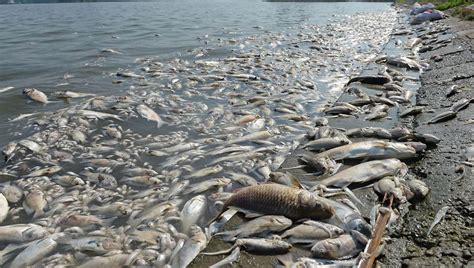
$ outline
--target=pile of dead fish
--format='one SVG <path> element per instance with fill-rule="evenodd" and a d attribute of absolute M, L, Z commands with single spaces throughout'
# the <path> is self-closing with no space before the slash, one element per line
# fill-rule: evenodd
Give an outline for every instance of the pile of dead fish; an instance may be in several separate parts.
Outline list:
<path fill-rule="evenodd" d="M 296 244 L 309 245 L 315 258 L 338 259 L 357 255 L 371 235 L 371 227 L 349 200 L 329 200 L 327 196 L 342 193 L 352 196 L 348 186 L 375 180 L 379 194 L 394 193 L 400 202 L 425 193 L 422 182 L 404 176 L 407 168 L 400 160 L 415 158 L 426 143 L 436 143 L 436 137 L 399 128 L 389 130 L 374 128 L 343 130 L 329 127 L 325 119 L 313 119 L 328 100 L 338 95 L 350 77 L 379 54 L 395 23 L 392 11 L 339 18 L 324 27 L 306 24 L 283 33 L 268 33 L 256 36 L 215 40 L 217 46 L 189 52 L 194 61 L 178 58 L 165 62 L 152 58 L 138 59 L 139 71 L 121 70 L 114 75 L 114 82 L 130 83 L 130 91 L 121 96 L 93 96 L 70 91 L 58 92 L 55 96 L 74 102 L 77 97 L 89 99 L 50 113 L 20 115 L 11 121 L 34 134 L 8 144 L 2 150 L 5 160 L 0 176 L 2 187 L 0 198 L 0 242 L 4 248 L 0 251 L 0 264 L 15 267 L 38 265 L 50 267 L 78 265 L 84 267 L 142 265 L 185 267 L 204 249 L 213 234 L 234 243 L 232 257 L 237 257 L 240 249 L 284 253 Z M 303 145 L 307 151 L 300 158 L 322 181 L 299 180 L 277 170 L 306 136 L 313 140 Z M 384 86 L 398 93 L 385 97 L 360 97 L 374 109 L 368 120 L 383 119 L 385 107 L 409 97 L 396 87 L 397 72 L 387 70 Z M 251 215 L 268 214 L 244 224 L 237 231 L 219 233 L 219 227 L 235 213 L 235 206 Z M 328 114 L 356 114 L 363 110 L 357 104 L 341 103 L 324 111 Z M 23 94 L 31 100 L 48 105 L 48 96 L 41 89 L 23 89 Z M 206 55 L 223 47 L 235 49 L 230 57 L 212 58 Z M 415 61 L 386 57 L 377 60 L 417 66 Z M 359 161 L 354 167 L 339 171 L 341 161 Z M 358 142 L 352 139 L 362 136 L 378 139 Z M 349 84 L 367 82 L 366 78 L 358 78 Z M 270 239 L 268 234 L 280 234 Z M 207 225 L 217 214 L 216 221 Z"/>

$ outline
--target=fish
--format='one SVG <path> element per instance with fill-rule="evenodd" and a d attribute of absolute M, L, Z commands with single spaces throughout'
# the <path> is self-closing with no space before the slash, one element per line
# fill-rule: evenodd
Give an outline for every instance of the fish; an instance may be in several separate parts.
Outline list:
<path fill-rule="evenodd" d="M 284 232 L 281 237 L 289 240 L 293 244 L 298 243 L 311 244 L 316 241 L 337 237 L 343 234 L 344 230 L 334 225 L 310 220 L 307 220 L 302 223 Z"/>
<path fill-rule="evenodd" d="M 197 195 L 186 202 L 182 209 L 180 213 L 182 232 L 186 234 L 190 231 L 191 227 L 197 224 L 202 218 L 205 214 L 207 210 L 207 198 L 203 195 Z"/>
<path fill-rule="evenodd" d="M 183 246 L 176 256 L 171 262 L 171 267 L 178 268 L 187 267 L 194 259 L 206 246 L 208 242 L 206 236 L 203 232 L 199 226 L 193 225 L 190 230 L 191 234 L 190 238 L 186 240 Z"/>
<path fill-rule="evenodd" d="M 16 268 L 32 266 L 37 262 L 41 260 L 55 250 L 58 244 L 55 240 L 60 234 L 55 234 L 51 236 L 40 240 L 35 241 L 27 247 L 20 253 L 16 256 L 10 264 L 10 268 Z"/>
<path fill-rule="evenodd" d="M 207 180 L 203 182 L 194 184 L 195 185 L 190 185 L 188 189 L 182 193 L 187 194 L 191 193 L 195 194 L 204 192 L 214 188 L 218 188 L 226 186 L 230 184 L 231 183 L 231 179 L 225 178 L 216 178 L 218 179 L 213 179 Z"/>
<path fill-rule="evenodd" d="M 454 103 L 453 104 L 450 109 L 454 112 L 458 112 L 468 107 L 471 101 L 473 101 L 472 99 L 468 99 L 464 98 Z"/>
<path fill-rule="evenodd" d="M 278 232 L 286 229 L 292 225 L 292 221 L 284 216 L 270 215 L 265 215 L 267 216 L 262 216 L 239 225 L 235 230 L 233 230 L 217 233 L 216 235 L 221 237 L 225 241 L 233 241 L 239 238 L 251 237 L 263 233 Z"/>
<path fill-rule="evenodd" d="M 231 180 L 239 182 L 240 184 L 244 186 L 248 186 L 257 185 L 258 183 L 256 179 L 248 175 L 242 173 L 238 173 L 229 171 L 225 173 L 229 176 Z"/>
<path fill-rule="evenodd" d="M 348 85 L 355 82 L 359 82 L 367 84 L 384 85 L 384 84 L 392 82 L 391 78 L 389 76 L 381 75 L 375 75 L 369 76 L 371 75 L 367 76 L 357 76 L 352 78 L 348 81 L 346 85 Z"/>
<path fill-rule="evenodd" d="M 0 223 L 2 223 L 6 218 L 8 216 L 9 208 L 8 202 L 6 198 L 3 193 L 0 193 Z"/>
<path fill-rule="evenodd" d="M 292 245 L 282 240 L 276 239 L 254 238 L 241 238 L 236 240 L 233 246 L 229 249 L 218 252 L 208 253 L 202 253 L 205 255 L 215 255 L 224 254 L 230 252 L 235 248 L 244 248 L 248 252 L 255 254 L 276 255 L 285 254 L 289 252 L 292 247 Z"/>
<path fill-rule="evenodd" d="M 136 109 L 137 113 L 144 118 L 149 121 L 153 121 L 157 123 L 157 128 L 160 128 L 164 123 L 164 122 L 161 118 L 156 112 L 146 105 L 145 104 L 141 104 L 136 107 Z"/>
<path fill-rule="evenodd" d="M 44 176 L 48 176 L 58 172 L 62 170 L 62 167 L 58 166 L 53 166 L 49 167 L 41 169 L 34 171 L 24 177 L 28 178 Z"/>
<path fill-rule="evenodd" d="M 80 265 L 76 266 L 79 268 L 83 268 L 110 267 L 120 267 L 124 266 L 124 265 L 127 260 L 129 256 L 129 254 L 117 253 L 119 254 L 115 254 L 107 256 L 96 256 L 88 258 L 85 262 Z"/>
<path fill-rule="evenodd" d="M 427 124 L 433 124 L 447 121 L 456 117 L 457 116 L 457 112 L 449 110 L 448 110 L 437 115 L 428 121 Z"/>
<path fill-rule="evenodd" d="M 408 167 L 404 163 L 397 159 L 393 158 L 392 159 L 378 160 L 371 161 L 359 164 L 341 171 L 330 177 L 320 181 L 320 185 L 329 186 L 333 186 L 343 188 L 348 186 L 354 183 L 362 183 L 371 181 L 382 178 L 388 176 L 393 176 L 401 174 L 402 176 L 408 172 Z"/>
<path fill-rule="evenodd" d="M 409 108 L 403 111 L 399 116 L 403 118 L 404 117 L 420 114 L 424 110 L 423 107 L 418 106 L 414 106 L 414 107 Z"/>
<path fill-rule="evenodd" d="M 46 104 L 48 103 L 48 99 L 47 95 L 43 92 L 37 89 L 33 88 L 25 88 L 23 91 L 23 95 L 34 101 L 41 103 Z"/>
<path fill-rule="evenodd" d="M 33 212 L 33 219 L 35 219 L 43 215 L 45 209 L 47 205 L 47 200 L 46 202 L 45 196 L 43 192 L 39 190 L 33 190 L 26 195 L 23 204 L 24 209 L 27 214 L 32 214 Z"/>
<path fill-rule="evenodd" d="M 2 190 L 2 193 L 8 202 L 14 204 L 18 202 L 22 199 L 23 195 L 23 191 L 21 189 L 14 185 L 5 185 Z"/>
<path fill-rule="evenodd" d="M 31 224 L 14 224 L 10 225 L 0 226 L 0 241 L 3 243 L 24 243 L 40 239 L 44 237 L 49 234 L 47 229 L 39 225 L 30 223 Z"/>
<path fill-rule="evenodd" d="M 281 215 L 293 220 L 304 218 L 317 219 L 323 219 L 330 218 L 334 213 L 334 208 L 327 204 L 327 200 L 303 189 L 298 189 L 287 186 L 272 183 L 243 187 L 238 192 L 233 195 L 225 202 L 221 213 L 215 218 L 218 218 L 229 206 L 252 211 L 263 214 Z"/>
<path fill-rule="evenodd" d="M 58 98 L 65 98 L 63 99 L 76 98 L 92 97 L 96 96 L 96 94 L 90 93 L 85 93 L 75 92 L 67 90 L 63 91 L 59 91 L 55 93 L 55 96 Z"/>
<path fill-rule="evenodd" d="M 325 157 L 329 157 L 335 160 L 350 159 L 385 159 L 390 158 L 407 159 L 412 158 L 417 156 L 416 152 L 414 148 L 408 145 L 402 143 L 381 141 L 379 140 L 372 141 L 366 141 L 358 142 L 334 148 L 324 152 L 317 154 L 320 156 Z"/>
<path fill-rule="evenodd" d="M 245 135 L 241 137 L 231 140 L 226 143 L 228 145 L 242 142 L 260 140 L 264 140 L 270 138 L 272 135 L 269 131 L 265 130 L 263 131 L 256 132 L 249 134 Z"/>
<path fill-rule="evenodd" d="M 235 247 L 228 256 L 220 261 L 208 267 L 211 268 L 217 268 L 228 265 L 232 265 L 233 262 L 237 261 L 240 255 L 240 247 Z"/>
<path fill-rule="evenodd" d="M 348 130 L 344 133 L 349 137 L 361 137 L 372 138 L 391 139 L 392 137 L 390 131 L 386 130 L 386 129 L 378 127 L 365 127 L 363 128 L 356 128 Z"/>
<path fill-rule="evenodd" d="M 311 252 L 313 257 L 335 260 L 351 258 L 358 254 L 363 250 L 365 245 L 362 244 L 351 235 L 349 234 L 344 234 L 336 238 L 329 238 L 315 243 L 315 245 L 311 248 Z"/>
<path fill-rule="evenodd" d="M 87 118 L 91 118 L 95 119 L 95 118 L 103 120 L 106 119 L 110 118 L 111 119 L 115 119 L 121 121 L 123 121 L 123 119 L 116 115 L 108 113 L 100 112 L 89 110 L 78 110 L 77 113 L 78 115 L 83 116 Z"/>
<path fill-rule="evenodd" d="M 450 208 L 449 206 L 445 206 L 441 208 L 436 214 L 433 221 L 430 226 L 427 232 L 427 236 L 429 236 L 431 232 L 436 225 L 443 220 L 447 212 Z"/>
<path fill-rule="evenodd" d="M 201 169 L 194 172 L 186 177 L 186 179 L 190 179 L 204 177 L 216 174 L 222 171 L 223 169 L 223 167 L 219 165 L 214 165 L 216 166 L 213 166 Z"/>
<path fill-rule="evenodd" d="M 318 152 L 322 150 L 326 150 L 330 149 L 344 145 L 350 144 L 351 142 L 350 140 L 344 137 L 337 136 L 337 137 L 320 138 L 309 142 L 304 145 L 303 146 L 304 149 L 309 149 L 309 150 Z"/>

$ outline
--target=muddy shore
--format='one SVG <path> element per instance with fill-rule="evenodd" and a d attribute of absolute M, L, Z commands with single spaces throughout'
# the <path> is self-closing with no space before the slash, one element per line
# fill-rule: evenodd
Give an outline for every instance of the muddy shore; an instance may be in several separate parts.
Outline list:
<path fill-rule="evenodd" d="M 474 95 L 472 88 L 474 81 L 474 58 L 473 54 L 474 34 L 474 23 L 453 18 L 433 22 L 430 28 L 414 27 L 416 35 L 420 36 L 435 29 L 442 31 L 437 37 L 451 40 L 446 46 L 420 54 L 420 58 L 430 64 L 430 68 L 424 71 L 420 78 L 421 84 L 416 96 L 416 105 L 427 107 L 430 113 L 423 113 L 410 122 L 416 131 L 435 135 L 442 140 L 436 147 L 428 150 L 422 159 L 414 164 L 411 169 L 414 174 L 427 183 L 431 191 L 427 199 L 418 204 L 410 206 L 407 214 L 402 217 L 397 226 L 387 233 L 390 237 L 380 262 L 386 265 L 405 266 L 474 266 L 472 256 L 474 252 L 474 231 L 473 227 L 474 205 L 472 167 L 464 166 L 465 174 L 456 171 L 461 168 L 457 161 L 465 161 L 464 150 L 474 141 L 472 120 L 474 109 L 472 104 L 458 113 L 456 118 L 443 123 L 428 125 L 424 123 L 435 115 L 448 109 L 453 103 L 463 98 L 472 99 Z M 427 237 L 426 233 L 437 211 L 444 206 L 450 206 L 444 221 L 433 229 L 431 235 Z M 460 87 L 460 92 L 449 97 L 445 95 L 452 86 Z"/>
<path fill-rule="evenodd" d="M 472 55 L 474 32 L 473 22 L 461 22 L 453 17 L 427 25 L 411 27 L 407 24 L 408 18 L 405 11 L 399 11 L 399 27 L 393 31 L 408 30 L 409 34 L 392 36 L 384 51 L 395 51 L 401 54 L 410 54 L 402 46 L 409 38 L 424 37 L 424 42 L 437 41 L 443 45 L 429 51 L 419 54 L 420 59 L 431 66 L 419 75 L 417 71 L 407 71 L 400 69 L 407 76 L 420 78 L 416 81 L 404 81 L 403 87 L 413 93 L 411 103 L 389 108 L 389 118 L 377 121 L 367 121 L 363 118 L 343 117 L 328 118 L 330 127 L 347 129 L 366 126 L 390 128 L 397 127 L 407 127 L 418 132 L 436 135 L 442 140 L 437 146 L 430 148 L 418 159 L 410 163 L 410 174 L 425 182 L 430 188 L 430 194 L 423 200 L 402 205 L 399 209 L 401 216 L 396 225 L 389 228 L 386 233 L 387 240 L 383 251 L 378 259 L 378 264 L 385 266 L 437 266 L 442 265 L 459 266 L 464 265 L 473 266 L 472 256 L 474 252 L 473 243 L 474 233 L 472 228 L 474 207 L 473 200 L 472 167 L 464 166 L 464 175 L 458 172 L 460 168 L 456 161 L 465 161 L 463 150 L 473 142 L 472 125 L 473 105 L 459 112 L 456 118 L 443 123 L 429 125 L 425 123 L 435 115 L 446 110 L 455 102 L 463 98 L 473 99 L 473 92 L 471 87 L 474 81 L 474 59 Z M 238 261 L 233 264 L 234 267 L 271 267 L 279 264 L 276 256 L 257 256 L 242 252 Z M 369 188 L 354 191 L 357 196 L 367 206 L 360 208 L 363 215 L 367 216 L 371 207 L 378 202 L 377 195 Z M 207 256 L 199 255 L 190 267 L 206 267 L 223 259 L 226 256 Z M 450 207 L 444 220 L 434 228 L 430 236 L 425 235 L 437 211 L 444 206 Z M 398 117 L 404 110 L 415 105 L 425 107 L 423 114 L 402 118 Z M 215 251 L 230 247 L 231 245 L 214 238 L 204 251 Z M 298 165 L 297 150 L 283 163 L 282 168 Z M 371 62 L 361 74 L 375 74 L 380 66 Z M 294 261 L 300 256 L 309 256 L 308 252 L 295 248 L 292 253 Z M 236 215 L 223 229 L 230 229 L 243 220 Z M 452 96 L 446 97 L 447 90 L 455 84 L 462 90 Z M 380 95 L 380 91 L 370 89 L 362 85 L 356 85 L 370 95 Z M 351 101 L 354 96 L 345 91 L 337 101 Z M 295 175 L 300 176 L 308 170 L 299 169 L 290 171 Z"/>

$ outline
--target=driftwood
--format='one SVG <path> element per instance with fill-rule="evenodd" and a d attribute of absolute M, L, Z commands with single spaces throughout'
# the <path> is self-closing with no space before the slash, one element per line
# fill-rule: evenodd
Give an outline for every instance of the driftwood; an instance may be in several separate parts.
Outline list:
<path fill-rule="evenodd" d="M 359 263 L 358 267 L 363 268 L 368 268 L 373 267 L 376 258 L 378 254 L 379 247 L 382 240 L 385 229 L 389 220 L 391 216 L 392 211 L 393 195 L 390 199 L 389 205 L 386 207 L 381 207 L 379 208 L 376 222 L 374 226 L 373 235 L 366 247 L 366 248 Z"/>

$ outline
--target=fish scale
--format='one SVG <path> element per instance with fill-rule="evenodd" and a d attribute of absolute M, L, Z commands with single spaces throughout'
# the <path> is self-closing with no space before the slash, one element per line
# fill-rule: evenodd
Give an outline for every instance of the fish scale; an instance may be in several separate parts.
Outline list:
<path fill-rule="evenodd" d="M 323 219 L 331 217 L 334 212 L 333 208 L 327 204 L 325 199 L 307 191 L 277 184 L 270 183 L 247 187 L 243 188 L 231 197 L 224 205 L 223 211 L 232 206 L 253 211 L 264 214 L 282 215 L 292 219 L 308 218 Z"/>

